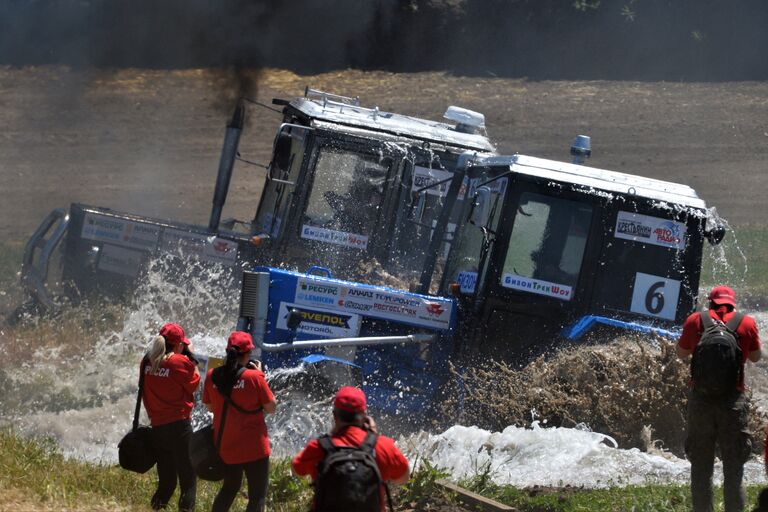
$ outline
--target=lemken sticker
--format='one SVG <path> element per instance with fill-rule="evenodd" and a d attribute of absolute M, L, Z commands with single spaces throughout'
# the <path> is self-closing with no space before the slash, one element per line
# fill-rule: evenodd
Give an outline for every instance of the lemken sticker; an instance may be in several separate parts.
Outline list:
<path fill-rule="evenodd" d="M 367 249 L 368 241 L 368 236 L 334 230 L 307 225 L 302 225 L 301 238 L 323 242 L 363 250 Z"/>
<path fill-rule="evenodd" d="M 551 297 L 567 301 L 571 300 L 573 291 L 572 287 L 560 284 L 520 276 L 513 274 L 505 273 L 502 277 L 501 282 L 502 286 L 509 288 Z"/>
<path fill-rule="evenodd" d="M 686 226 L 681 222 L 623 211 L 619 211 L 614 233 L 614 237 L 671 248 L 679 250 L 684 249 L 685 245 Z"/>
<path fill-rule="evenodd" d="M 318 308 L 302 306 L 296 304 L 281 302 L 277 322 L 277 328 L 287 330 L 287 319 L 290 309 L 298 310 L 301 321 L 295 332 L 331 338 L 345 338 L 358 336 L 360 329 L 360 315 L 327 310 Z"/>

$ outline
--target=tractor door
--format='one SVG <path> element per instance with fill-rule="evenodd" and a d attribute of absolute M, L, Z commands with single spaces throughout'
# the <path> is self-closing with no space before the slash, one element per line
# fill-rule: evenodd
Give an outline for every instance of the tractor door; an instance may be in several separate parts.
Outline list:
<path fill-rule="evenodd" d="M 598 220 L 603 208 L 602 200 L 599 196 L 582 194 L 548 180 L 507 172 L 505 179 L 510 181 L 497 224 L 473 225 L 469 223 L 462 228 L 471 232 L 463 238 L 481 235 L 485 255 L 481 252 L 477 277 L 466 271 L 453 273 L 455 281 L 463 291 L 471 289 L 471 280 L 476 280 L 470 321 L 474 324 L 471 343 L 474 351 L 509 360 L 526 360 L 551 346 L 553 340 L 568 320 L 587 310 L 592 290 L 594 267 L 598 259 L 601 236 Z M 485 184 L 475 186 L 475 209 L 488 209 L 483 198 Z M 479 219 L 486 216 L 474 215 Z"/>
<path fill-rule="evenodd" d="M 286 235 L 285 225 L 289 223 L 291 212 L 291 205 L 297 193 L 297 188 L 301 188 L 300 184 L 304 182 L 306 154 L 310 143 L 312 129 L 298 125 L 284 124 L 279 130 L 275 140 L 272 159 L 267 180 L 265 184 L 252 227 L 252 234 L 261 236 L 267 239 L 266 249 L 274 250 Z"/>

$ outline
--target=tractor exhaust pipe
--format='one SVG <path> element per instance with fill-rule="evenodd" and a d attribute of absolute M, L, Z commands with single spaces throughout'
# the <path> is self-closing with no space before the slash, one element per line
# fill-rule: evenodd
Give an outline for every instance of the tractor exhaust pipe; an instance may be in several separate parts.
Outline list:
<path fill-rule="evenodd" d="M 434 341 L 434 335 L 422 333 L 400 336 L 385 336 L 329 339 L 298 341 L 288 343 L 270 344 L 263 342 L 266 332 L 269 303 L 268 295 L 270 282 L 270 275 L 266 272 L 259 272 L 243 271 L 239 317 L 236 330 L 250 332 L 259 351 L 276 352 L 299 349 L 362 346 L 409 343 L 428 343 Z"/>
<path fill-rule="evenodd" d="M 212 209 L 209 224 L 209 230 L 214 231 L 218 230 L 223 208 L 228 192 L 230 181 L 235 159 L 237 155 L 238 145 L 244 122 L 245 113 L 245 109 L 242 101 L 238 101 L 231 120 L 226 129 L 224 142 L 221 155 L 213 199 Z"/>

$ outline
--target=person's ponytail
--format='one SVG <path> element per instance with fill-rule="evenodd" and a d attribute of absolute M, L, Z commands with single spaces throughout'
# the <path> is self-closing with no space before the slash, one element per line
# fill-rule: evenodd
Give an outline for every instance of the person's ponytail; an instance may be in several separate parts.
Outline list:
<path fill-rule="evenodd" d="M 172 352 L 172 347 L 169 348 L 169 346 L 163 336 L 158 335 L 153 340 L 149 353 L 149 361 L 150 361 L 153 373 L 157 372 L 162 364 Z"/>
<path fill-rule="evenodd" d="M 238 362 L 239 355 L 236 349 L 232 347 L 227 350 L 225 364 L 213 370 L 211 377 L 219 392 L 228 397 L 231 391 L 237 380 L 237 375 L 239 367 Z"/>

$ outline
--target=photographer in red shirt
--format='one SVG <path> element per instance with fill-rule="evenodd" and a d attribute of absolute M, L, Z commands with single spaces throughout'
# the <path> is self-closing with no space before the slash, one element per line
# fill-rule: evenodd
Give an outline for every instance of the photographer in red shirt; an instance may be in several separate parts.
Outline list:
<path fill-rule="evenodd" d="M 757 327 L 753 318 L 743 314 L 733 336 L 739 347 L 741 355 L 738 376 L 722 396 L 711 396 L 692 377 L 688 403 L 687 435 L 685 449 L 691 464 L 691 491 L 694 512 L 708 512 L 712 510 L 712 478 L 715 455 L 715 446 L 719 445 L 723 466 L 723 491 L 726 512 L 743 511 L 745 504 L 745 494 L 742 484 L 744 464 L 751 454 L 752 444 L 748 423 L 749 411 L 749 399 L 745 392 L 744 367 L 747 360 L 757 362 L 761 356 L 761 347 Z M 677 354 L 681 359 L 693 354 L 692 366 L 697 357 L 696 350 L 706 330 L 701 315 L 708 315 L 712 320 L 714 329 L 726 329 L 716 323 L 727 324 L 737 316 L 734 290 L 726 286 L 716 286 L 710 292 L 708 310 L 691 314 L 684 323 L 683 330 L 677 346 Z M 718 360 L 717 369 L 728 367 Z M 708 371 L 705 376 L 716 375 L 717 371 Z"/>
<path fill-rule="evenodd" d="M 348 386 L 340 388 L 334 399 L 333 412 L 334 427 L 329 434 L 331 443 L 338 447 L 361 447 L 370 431 L 378 436 L 373 447 L 375 462 L 379 472 L 381 484 L 378 491 L 378 500 L 381 511 L 386 511 L 385 486 L 388 482 L 397 485 L 405 483 L 409 478 L 409 463 L 391 438 L 379 435 L 374 420 L 366 414 L 366 397 L 363 391 L 357 388 Z M 315 500 L 312 510 L 319 510 L 318 499 L 318 471 L 319 467 L 328 454 L 322 446 L 322 438 L 310 441 L 300 453 L 292 460 L 292 469 L 297 476 L 310 476 L 315 484 Z M 335 490 L 329 490 L 332 494 Z"/>
<path fill-rule="evenodd" d="M 276 412 L 276 401 L 266 381 L 259 361 L 250 361 L 251 352 L 255 347 L 251 335 L 245 331 L 232 332 L 228 340 L 226 361 L 224 365 L 209 371 L 204 385 L 203 402 L 214 415 L 214 439 L 218 439 L 225 402 L 229 399 L 218 453 L 225 464 L 223 484 L 213 503 L 212 512 L 225 512 L 229 510 L 241 486 L 244 472 L 248 483 L 248 499 L 247 512 L 263 512 L 268 487 L 270 444 L 264 415 Z"/>
<path fill-rule="evenodd" d="M 152 443 L 157 455 L 158 487 L 151 500 L 152 510 L 158 510 L 166 507 L 178 483 L 180 487 L 179 510 L 185 512 L 194 511 L 196 495 L 196 478 L 189 459 L 189 442 L 192 431 L 190 416 L 194 404 L 193 395 L 200 381 L 197 365 L 182 327 L 174 323 L 167 323 L 160 330 L 147 357 L 142 360 L 140 371 L 144 373 L 143 401 L 152 426 Z"/>

